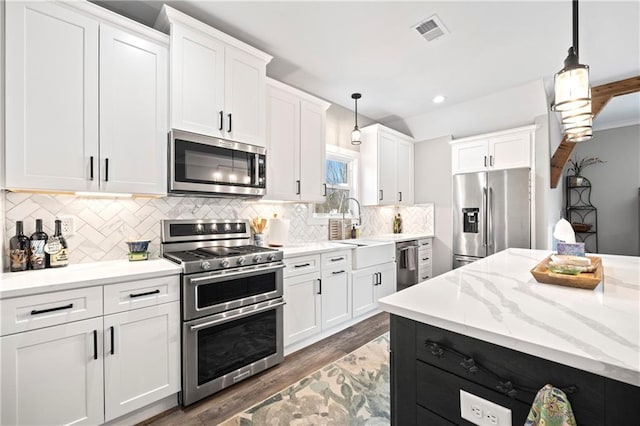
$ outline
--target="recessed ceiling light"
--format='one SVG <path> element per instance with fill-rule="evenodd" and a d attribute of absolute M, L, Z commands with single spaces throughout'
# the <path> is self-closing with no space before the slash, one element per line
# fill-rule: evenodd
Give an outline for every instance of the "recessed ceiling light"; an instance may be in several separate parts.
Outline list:
<path fill-rule="evenodd" d="M 433 103 L 437 103 L 435 104 L 442 103 L 446 98 L 446 97 L 442 95 L 438 95 L 433 98 Z"/>

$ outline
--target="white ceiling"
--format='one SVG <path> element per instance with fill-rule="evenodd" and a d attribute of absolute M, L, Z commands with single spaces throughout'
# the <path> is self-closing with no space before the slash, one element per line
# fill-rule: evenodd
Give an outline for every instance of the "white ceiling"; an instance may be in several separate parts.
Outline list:
<path fill-rule="evenodd" d="M 274 56 L 267 72 L 269 76 L 319 96 L 331 102 L 353 109 L 352 92 L 361 92 L 363 96 L 358 105 L 359 113 L 383 123 L 417 115 L 517 86 L 535 80 L 543 79 L 548 88 L 552 85 L 553 74 L 561 68 L 568 48 L 572 44 L 571 1 L 452 1 L 372 2 L 308 1 L 294 2 L 196 1 L 110 1 L 98 3 L 149 25 L 153 24 L 162 4 L 166 3 Z M 592 86 L 640 74 L 640 1 L 586 1 L 580 2 L 580 61 L 590 66 Z M 436 13 L 451 34 L 431 42 L 424 40 L 411 26 Z M 434 105 L 431 98 L 441 93 L 448 98 L 443 104 Z"/>

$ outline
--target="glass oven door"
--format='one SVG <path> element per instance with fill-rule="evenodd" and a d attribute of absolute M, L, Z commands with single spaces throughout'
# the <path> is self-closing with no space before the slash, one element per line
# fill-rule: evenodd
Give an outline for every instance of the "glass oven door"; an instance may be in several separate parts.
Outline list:
<path fill-rule="evenodd" d="M 282 297 L 253 305 L 183 323 L 183 368 L 182 405 L 188 405 L 279 363 L 283 361 L 283 307 L 285 303 Z"/>
<path fill-rule="evenodd" d="M 216 192 L 261 195 L 265 195 L 258 190 L 266 189 L 266 158 L 264 148 L 200 135 L 177 131 L 172 131 L 170 148 L 171 162 L 170 190 L 193 192 Z"/>
<path fill-rule="evenodd" d="M 184 277 L 183 296 L 182 300 L 184 320 L 189 320 L 230 310 L 283 296 L 283 262 L 245 267 L 231 272 L 226 270 Z"/>

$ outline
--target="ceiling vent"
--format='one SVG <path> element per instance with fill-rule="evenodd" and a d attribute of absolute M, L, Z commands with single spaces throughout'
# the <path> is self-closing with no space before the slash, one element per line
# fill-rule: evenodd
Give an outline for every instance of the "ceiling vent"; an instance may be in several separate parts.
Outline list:
<path fill-rule="evenodd" d="M 449 32 L 439 19 L 437 15 L 433 15 L 428 18 L 413 26 L 414 29 L 429 42 L 434 40 L 444 35 L 449 33 Z"/>

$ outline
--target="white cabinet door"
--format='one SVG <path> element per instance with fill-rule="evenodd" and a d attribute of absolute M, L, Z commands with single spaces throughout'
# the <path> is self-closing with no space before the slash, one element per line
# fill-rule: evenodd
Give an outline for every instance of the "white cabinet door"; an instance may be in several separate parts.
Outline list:
<path fill-rule="evenodd" d="M 500 170 L 513 168 L 530 167 L 531 162 L 530 145 L 530 132 L 518 133 L 490 138 L 489 141 L 489 153 L 490 157 L 489 164 L 492 169 Z"/>
<path fill-rule="evenodd" d="M 370 311 L 376 308 L 376 300 L 375 290 L 378 280 L 375 268 L 366 268 L 352 272 L 353 300 L 353 318 Z"/>
<path fill-rule="evenodd" d="M 350 274 L 346 269 L 336 270 L 323 272 L 321 285 L 322 307 L 322 329 L 325 330 L 348 320 L 352 317 Z"/>
<path fill-rule="evenodd" d="M 6 2 L 6 141 L 6 187 L 13 188 L 50 189 L 73 191 L 97 190 L 98 186 L 97 175 L 91 181 L 90 170 L 91 159 L 98 160 L 98 22 L 50 2 L 12 2 Z"/>
<path fill-rule="evenodd" d="M 458 143 L 452 145 L 452 174 L 466 173 L 486 170 L 489 165 L 488 150 L 488 141 L 484 139 Z"/>
<path fill-rule="evenodd" d="M 284 280 L 284 297 L 287 303 L 284 308 L 284 347 L 313 335 L 321 331 L 321 322 L 322 314 L 320 290 L 320 274 L 316 273 L 291 277 Z"/>
<path fill-rule="evenodd" d="M 410 142 L 398 139 L 396 148 L 397 150 L 397 200 L 399 205 L 413 205 L 414 183 L 414 145 Z"/>
<path fill-rule="evenodd" d="M 397 175 L 396 140 L 394 137 L 383 132 L 380 132 L 378 138 L 378 199 L 380 205 L 392 205 L 397 203 L 397 195 L 396 191 L 397 185 Z"/>
<path fill-rule="evenodd" d="M 109 192 L 123 192 L 151 194 L 166 194 L 166 144 L 168 128 L 167 121 L 168 48 L 106 25 L 101 25 L 100 30 L 100 162 L 99 173 L 101 190 Z"/>
<path fill-rule="evenodd" d="M 324 202 L 326 193 L 325 180 L 326 167 L 325 154 L 326 143 L 325 138 L 325 108 L 307 101 L 301 99 L 300 106 L 300 200 L 308 202 Z"/>
<path fill-rule="evenodd" d="M 266 72 L 266 63 L 262 60 L 233 47 L 227 46 L 225 50 L 225 77 L 224 94 L 225 100 L 224 117 L 225 121 L 223 130 L 225 138 L 254 145 L 265 146 L 266 107 L 265 102 Z"/>
<path fill-rule="evenodd" d="M 224 67 L 225 44 L 196 30 L 192 30 L 179 24 L 171 24 L 171 127 L 187 131 L 218 137 L 223 137 L 223 128 L 226 122 L 224 115 Z"/>
<path fill-rule="evenodd" d="M 397 288 L 396 267 L 396 262 L 391 262 L 383 265 L 380 265 L 377 269 L 379 273 L 379 283 L 376 287 L 376 301 L 381 298 L 391 294 L 395 293 Z"/>
<path fill-rule="evenodd" d="M 179 301 L 110 315 L 104 317 L 104 366 L 105 388 L 105 420 L 108 421 L 180 391 L 180 326 Z"/>
<path fill-rule="evenodd" d="M 265 198 L 277 200 L 292 201 L 299 200 L 298 183 L 300 172 L 300 101 L 297 96 L 275 87 L 269 85 L 267 94 L 268 116 L 267 194 Z"/>
<path fill-rule="evenodd" d="M 1 384 L 1 411 L 0 424 L 7 425 L 100 424 L 104 422 L 103 399 L 102 317 L 1 337 L 0 342 L 2 379 Z"/>

